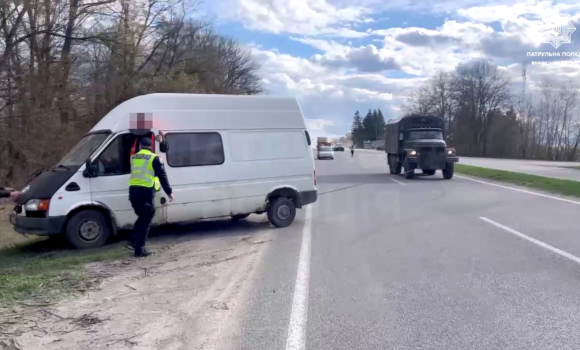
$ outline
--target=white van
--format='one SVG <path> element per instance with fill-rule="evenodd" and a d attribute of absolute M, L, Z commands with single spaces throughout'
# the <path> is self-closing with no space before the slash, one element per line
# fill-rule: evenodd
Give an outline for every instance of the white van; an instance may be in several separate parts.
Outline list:
<path fill-rule="evenodd" d="M 128 100 L 112 110 L 54 167 L 41 173 L 26 186 L 11 218 L 16 232 L 43 236 L 63 234 L 75 248 L 91 248 L 101 246 L 120 229 L 130 229 L 137 218 L 128 199 L 128 185 L 130 173 L 130 156 L 139 137 L 155 137 L 154 149 L 163 162 L 176 199 L 169 204 L 163 190 L 157 193 L 155 201 L 157 210 L 152 225 L 183 223 L 204 219 L 229 216 L 235 219 L 242 219 L 253 213 L 267 213 L 270 221 L 275 227 L 285 227 L 293 222 L 297 209 L 317 201 L 316 177 L 310 139 L 300 107 L 294 98 L 255 96 L 179 94 L 150 94 Z M 142 135 L 132 134 L 131 121 L 136 112 L 153 115 L 153 125 Z"/>

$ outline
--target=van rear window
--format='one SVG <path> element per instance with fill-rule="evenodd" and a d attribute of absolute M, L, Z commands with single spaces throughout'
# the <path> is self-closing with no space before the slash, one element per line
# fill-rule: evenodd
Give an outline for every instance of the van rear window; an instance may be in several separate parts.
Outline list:
<path fill-rule="evenodd" d="M 212 165 L 219 165 L 224 163 L 224 150 L 221 135 L 216 132 L 205 132 L 203 133 L 166 133 L 165 138 L 169 145 L 169 148 L 166 154 L 168 165 L 172 167 L 203 166 Z"/>

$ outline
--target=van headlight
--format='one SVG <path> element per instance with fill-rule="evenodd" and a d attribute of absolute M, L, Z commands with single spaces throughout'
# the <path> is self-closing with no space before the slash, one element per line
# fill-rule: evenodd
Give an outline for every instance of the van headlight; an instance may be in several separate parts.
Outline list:
<path fill-rule="evenodd" d="M 25 210 L 28 211 L 48 211 L 50 202 L 50 200 L 43 199 L 43 200 L 36 199 L 32 199 L 28 201 L 27 201 L 25 205 Z"/>

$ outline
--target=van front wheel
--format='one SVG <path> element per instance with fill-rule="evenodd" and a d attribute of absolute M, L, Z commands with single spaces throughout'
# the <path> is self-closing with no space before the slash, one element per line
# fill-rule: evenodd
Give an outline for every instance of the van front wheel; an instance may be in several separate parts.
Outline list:
<path fill-rule="evenodd" d="M 111 233 L 110 223 L 107 217 L 99 211 L 88 209 L 76 213 L 69 219 L 65 229 L 65 235 L 68 242 L 74 247 L 78 249 L 88 249 L 100 247 L 106 243 Z"/>
<path fill-rule="evenodd" d="M 296 215 L 296 208 L 294 203 L 291 199 L 284 197 L 277 197 L 270 200 L 270 204 L 267 212 L 270 223 L 276 227 L 280 228 L 289 226 L 294 220 Z"/>

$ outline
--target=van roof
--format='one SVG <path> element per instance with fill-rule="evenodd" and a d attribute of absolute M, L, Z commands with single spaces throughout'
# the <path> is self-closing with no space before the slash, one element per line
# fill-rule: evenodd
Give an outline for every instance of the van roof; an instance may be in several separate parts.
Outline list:
<path fill-rule="evenodd" d="M 151 113 L 153 121 L 153 129 L 168 131 L 173 130 L 190 130 L 281 129 L 306 129 L 306 125 L 299 105 L 296 98 L 290 97 L 231 95 L 165 93 L 154 93 L 140 96 L 127 100 L 116 107 L 107 114 L 92 128 L 91 132 L 106 130 L 117 132 L 130 129 L 131 114 L 138 113 Z"/>

